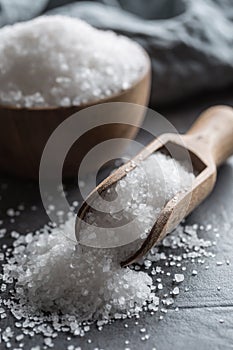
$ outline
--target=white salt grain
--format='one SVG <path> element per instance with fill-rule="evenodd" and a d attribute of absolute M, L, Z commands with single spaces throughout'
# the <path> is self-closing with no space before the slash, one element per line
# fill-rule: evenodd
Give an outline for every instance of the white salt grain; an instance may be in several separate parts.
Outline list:
<path fill-rule="evenodd" d="M 8 216 L 13 217 L 15 216 L 15 212 L 13 208 L 9 208 L 6 213 L 7 213 Z"/>
<path fill-rule="evenodd" d="M 145 328 L 141 328 L 140 331 L 141 333 L 145 333 L 146 331 L 146 329 Z"/>
<path fill-rule="evenodd" d="M 17 341 L 21 341 L 24 337 L 24 335 L 22 334 L 18 335 L 17 334 L 16 339 Z"/>
<path fill-rule="evenodd" d="M 42 16 L 27 22 L 6 26 L 0 30 L 0 103 L 6 105 L 22 106 L 29 108 L 35 106 L 59 106 L 66 107 L 91 102 L 119 92 L 128 88 L 144 74 L 147 63 L 145 55 L 139 45 L 126 37 L 119 36 L 112 32 L 97 30 L 81 20 L 62 16 Z"/>
<path fill-rule="evenodd" d="M 184 281 L 184 275 L 182 274 L 175 274 L 174 277 L 174 279 L 176 283 L 180 283 Z"/>
<path fill-rule="evenodd" d="M 175 287 L 172 292 L 173 295 L 178 295 L 179 293 L 179 287 Z"/>
<path fill-rule="evenodd" d="M 3 238 L 5 235 L 7 231 L 4 227 L 3 229 L 0 229 L 0 238 Z"/>
<path fill-rule="evenodd" d="M 158 285 L 158 289 L 161 290 L 163 289 L 163 286 L 160 282 Z"/>

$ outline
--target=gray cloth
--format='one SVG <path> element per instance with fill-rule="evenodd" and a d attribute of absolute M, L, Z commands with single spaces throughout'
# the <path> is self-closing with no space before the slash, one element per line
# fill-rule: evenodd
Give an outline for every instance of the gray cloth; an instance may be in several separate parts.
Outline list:
<path fill-rule="evenodd" d="M 40 14 L 46 7 L 47 6 L 48 0 L 0 0 L 0 27 L 1 27 L 7 24 L 12 24 L 19 21 L 23 21 L 28 20 Z"/>
<path fill-rule="evenodd" d="M 126 35 L 139 42 L 147 51 L 151 58 L 152 64 L 153 82 L 151 100 L 152 105 L 173 101 L 194 93 L 228 86 L 233 83 L 233 0 L 142 0 L 105 0 L 101 3 L 88 1 L 71 3 L 51 10 L 45 14 L 63 14 L 81 18 L 98 28 L 111 29 L 119 33 Z M 45 1 L 39 0 L 32 2 L 38 5 L 36 14 L 40 13 L 39 8 L 43 8 Z M 57 0 L 51 0 L 49 8 L 55 6 Z M 60 6 L 66 0 L 60 0 Z M 9 3 L 13 0 L 4 0 Z M 24 0 L 27 4 L 29 1 Z"/>

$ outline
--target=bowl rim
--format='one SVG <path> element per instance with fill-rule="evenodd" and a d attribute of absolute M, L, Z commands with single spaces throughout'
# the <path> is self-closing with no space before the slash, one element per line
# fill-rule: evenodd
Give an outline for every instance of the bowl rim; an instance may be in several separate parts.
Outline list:
<path fill-rule="evenodd" d="M 66 107 L 62 106 L 30 107 L 19 107 L 11 105 L 6 105 L 0 104 L 0 110 L 5 109 L 17 111 L 33 111 L 31 112 L 40 111 L 53 111 L 73 109 L 82 109 L 87 108 L 94 105 L 103 103 L 107 103 L 111 100 L 117 97 L 124 96 L 122 95 L 126 94 L 136 86 L 149 74 L 150 80 L 151 78 L 151 60 L 148 53 L 146 51 L 141 45 L 137 43 L 140 47 L 146 59 L 146 63 L 145 67 L 140 75 L 136 81 L 128 88 L 124 90 L 121 90 L 117 93 L 115 93 L 107 97 L 105 97 L 101 99 L 88 102 L 83 104 L 77 105 L 71 105 Z"/>

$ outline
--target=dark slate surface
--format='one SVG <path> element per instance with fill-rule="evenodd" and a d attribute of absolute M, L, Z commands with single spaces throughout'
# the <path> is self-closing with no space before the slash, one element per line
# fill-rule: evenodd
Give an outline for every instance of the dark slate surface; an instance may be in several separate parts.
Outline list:
<path fill-rule="evenodd" d="M 60 335 L 55 341 L 55 350 L 65 350 L 68 344 L 75 344 L 85 350 L 92 350 L 97 347 L 107 350 L 121 350 L 128 346 L 132 350 L 137 350 L 141 349 L 150 350 L 154 347 L 158 350 L 224 350 L 233 349 L 233 257 L 232 253 L 233 241 L 233 157 L 219 169 L 217 184 L 213 193 L 188 219 L 188 223 L 210 223 L 219 228 L 220 236 L 214 249 L 217 258 L 208 259 L 209 271 L 202 265 L 189 263 L 185 276 L 185 280 L 181 287 L 180 294 L 162 321 L 157 320 L 159 315 L 152 315 L 143 313 L 135 326 L 135 320 L 119 321 L 105 328 L 100 332 L 94 327 L 85 338 L 73 338 L 69 343 L 66 339 L 67 335 Z M 22 232 L 27 232 L 41 227 L 47 220 L 41 205 L 36 186 L 30 183 L 3 178 L 1 178 L 0 183 L 8 183 L 8 188 L 3 187 L 0 192 L 2 197 L 0 204 L 0 217 L 7 221 L 8 230 L 18 230 Z M 181 131 L 186 131 L 195 118 L 204 108 L 217 103 L 233 104 L 233 100 L 229 92 L 224 92 L 220 95 L 200 98 L 179 106 L 160 111 Z M 6 208 L 13 207 L 23 201 L 26 206 L 26 211 L 12 224 L 5 216 Z M 39 336 L 25 341 L 25 349 L 30 350 L 33 345 L 42 344 L 42 338 Z M 149 340 L 143 343 L 140 339 L 142 334 L 138 331 L 142 327 L 146 327 L 147 333 L 151 336 Z M 0 326 L 3 330 L 8 324 L 13 327 L 14 321 L 10 314 L 7 319 L 1 321 Z M 203 234 L 214 241 L 214 233 L 210 231 Z M 198 272 L 196 277 L 191 277 L 191 272 L 195 268 Z M 38 205 L 38 211 L 31 211 L 31 205 Z M 137 139 L 145 141 L 145 136 L 141 133 Z M 216 261 L 224 262 L 223 266 L 216 266 Z M 5 242 L 11 243 L 11 238 L 7 235 Z M 87 344 L 87 339 L 92 339 L 92 344 Z M 131 344 L 125 345 L 125 340 L 129 340 Z M 123 327 L 126 322 L 130 326 L 127 328 Z M 226 260 L 230 260 L 230 265 L 225 264 Z M 189 292 L 184 291 L 185 287 L 189 287 Z M 4 349 L 4 345 L 0 344 L 0 349 Z M 174 310 L 179 305 L 179 312 Z M 225 323 L 219 323 L 220 318 Z M 216 289 L 220 286 L 221 290 Z"/>

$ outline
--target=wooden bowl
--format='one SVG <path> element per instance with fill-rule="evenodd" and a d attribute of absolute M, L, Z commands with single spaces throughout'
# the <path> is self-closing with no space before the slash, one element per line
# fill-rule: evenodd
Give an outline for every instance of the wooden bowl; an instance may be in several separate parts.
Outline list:
<path fill-rule="evenodd" d="M 120 93 L 92 103 L 78 106 L 67 107 L 43 108 L 20 108 L 8 106 L 0 106 L 0 119 L 1 123 L 0 136 L 0 171 L 6 173 L 20 177 L 38 179 L 39 173 L 39 168 L 41 156 L 46 143 L 50 136 L 60 123 L 73 114 L 83 109 L 97 104 L 111 102 L 128 102 L 145 106 L 148 102 L 150 90 L 151 73 L 150 66 L 150 60 L 146 53 L 147 59 L 147 67 L 145 67 L 144 73 L 136 83 L 128 89 Z M 109 125 L 96 128 L 91 131 L 89 137 L 81 137 L 78 141 L 78 146 L 72 148 L 71 156 L 68 157 L 63 169 L 63 177 L 70 177 L 77 176 L 77 163 L 81 161 L 87 152 L 91 148 L 99 143 L 112 138 L 124 138 L 133 139 L 139 128 L 124 124 L 109 124 Z M 144 116 L 140 115 L 137 121 L 139 125 L 142 123 Z M 75 168 L 73 163 L 74 155 L 75 157 Z"/>

